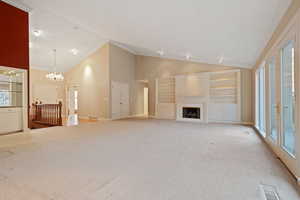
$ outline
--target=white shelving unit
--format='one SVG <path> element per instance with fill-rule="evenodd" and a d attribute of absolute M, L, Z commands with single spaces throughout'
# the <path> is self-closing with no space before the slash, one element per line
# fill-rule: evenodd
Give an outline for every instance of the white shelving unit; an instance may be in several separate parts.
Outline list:
<path fill-rule="evenodd" d="M 241 89 L 240 70 L 226 70 L 228 71 L 210 72 L 210 85 L 209 89 L 210 91 L 209 116 L 209 121 L 218 122 L 241 122 Z"/>
<path fill-rule="evenodd" d="M 156 79 L 156 116 L 154 117 L 161 119 L 175 119 L 176 112 L 175 109 L 175 78 L 173 77 L 167 77 L 169 78 L 164 78 Z"/>
<path fill-rule="evenodd" d="M 241 74 L 240 70 L 225 70 L 227 71 L 205 72 L 186 75 L 178 75 L 174 77 L 162 78 L 156 80 L 156 117 L 166 119 L 175 119 L 176 113 L 180 113 L 180 105 L 200 105 L 203 113 L 203 123 L 212 122 L 233 123 L 231 122 L 241 123 Z"/>

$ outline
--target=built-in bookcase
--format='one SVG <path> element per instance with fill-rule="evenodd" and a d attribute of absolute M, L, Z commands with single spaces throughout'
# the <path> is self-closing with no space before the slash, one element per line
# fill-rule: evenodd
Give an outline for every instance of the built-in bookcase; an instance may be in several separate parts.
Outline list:
<path fill-rule="evenodd" d="M 218 122 L 241 122 L 241 74 L 240 70 L 226 70 L 228 71 L 211 72 L 209 82 L 209 91 L 210 89 L 209 96 L 209 107 L 208 109 L 209 121 Z"/>
<path fill-rule="evenodd" d="M 158 103 L 175 103 L 175 78 L 171 77 L 169 78 L 164 78 L 158 79 Z"/>
<path fill-rule="evenodd" d="M 203 122 L 241 122 L 241 74 L 240 70 L 225 70 L 227 71 L 205 72 L 186 75 L 178 75 L 175 77 L 161 78 L 156 80 L 156 116 L 159 118 L 166 118 L 171 119 L 175 118 L 175 114 L 179 112 L 178 107 L 176 112 L 176 105 L 180 107 L 182 105 L 200 105 L 203 112 Z"/>
<path fill-rule="evenodd" d="M 240 71 L 238 70 L 234 70 L 230 71 L 214 72 L 210 74 L 210 102 L 213 103 L 227 103 L 238 104 L 240 99 Z"/>
<path fill-rule="evenodd" d="M 166 119 L 174 119 L 175 117 L 175 78 L 173 77 L 165 77 L 167 78 L 162 78 L 156 79 L 156 116 L 157 118 Z"/>

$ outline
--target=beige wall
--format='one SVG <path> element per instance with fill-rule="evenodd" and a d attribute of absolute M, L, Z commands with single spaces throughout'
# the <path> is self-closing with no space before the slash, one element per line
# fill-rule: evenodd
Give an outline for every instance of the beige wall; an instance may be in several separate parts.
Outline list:
<path fill-rule="evenodd" d="M 183 74 L 233 69 L 235 67 L 205 64 L 181 61 L 169 59 L 163 59 L 154 57 L 136 56 L 125 50 L 112 44 L 108 43 L 86 58 L 82 62 L 65 73 L 65 81 L 56 83 L 45 79 L 46 71 L 32 70 L 31 75 L 31 88 L 33 87 L 33 83 L 38 84 L 57 84 L 59 98 L 63 100 L 63 104 L 66 104 L 66 94 L 67 88 L 74 86 L 78 87 L 79 94 L 78 99 L 79 108 L 78 111 L 79 116 L 83 118 L 91 117 L 108 119 L 111 118 L 111 80 L 130 84 L 130 115 L 139 115 L 143 114 L 143 99 L 144 87 L 149 87 L 149 115 L 155 115 L 155 78 L 166 77 Z M 253 122 L 252 111 L 252 87 L 251 89 L 252 74 L 250 70 L 242 69 L 242 120 L 245 122 Z M 31 103 L 33 100 L 32 91 L 30 95 Z M 148 83 L 140 82 L 147 79 Z"/>
<path fill-rule="evenodd" d="M 109 79 L 109 44 L 106 44 L 95 52 L 89 56 L 80 63 L 65 74 L 65 80 L 66 88 L 74 86 L 78 86 L 78 111 L 79 117 L 85 118 L 89 117 L 102 118 L 110 118 L 109 103 L 110 94 L 109 93 L 110 84 Z"/>
<path fill-rule="evenodd" d="M 130 104 L 130 115 L 135 115 L 135 101 L 134 103 L 135 97 L 135 55 L 134 55 L 127 51 L 123 49 L 112 44 L 109 44 L 109 57 L 110 79 L 110 83 L 113 81 L 119 82 L 126 83 L 128 84 L 130 89 L 129 94 L 130 100 L 129 98 Z M 111 110 L 111 105 L 110 107 L 110 112 Z M 110 87 L 111 89 L 111 84 Z"/>
<path fill-rule="evenodd" d="M 46 79 L 46 73 L 47 75 L 48 71 L 34 69 L 30 69 L 30 94 L 29 98 L 30 100 L 30 104 L 34 103 L 38 98 L 40 101 L 40 96 L 47 96 L 47 93 L 49 93 L 49 91 L 38 90 L 38 92 L 45 92 L 43 93 L 37 93 L 37 90 L 35 90 L 35 87 L 41 87 L 45 86 L 45 88 L 49 87 L 54 88 L 56 88 L 57 96 L 57 101 L 62 101 L 63 105 L 63 113 L 64 115 L 65 107 L 65 92 L 64 81 L 60 82 L 53 81 Z"/>
<path fill-rule="evenodd" d="M 156 57 L 136 56 L 136 80 L 149 80 L 149 115 L 155 115 L 155 78 L 167 77 L 176 75 L 185 74 L 204 72 L 224 70 L 232 69 L 236 69 L 235 67 L 227 66 L 214 65 L 201 63 L 188 62 L 175 60 L 171 59 L 164 59 Z M 245 69 L 241 69 L 242 75 L 241 74 L 242 80 L 241 82 L 242 86 L 242 121 L 247 122 L 253 122 L 252 109 L 252 75 L 251 70 Z"/>
<path fill-rule="evenodd" d="M 102 47 L 79 64 L 66 73 L 65 74 L 65 80 L 66 88 L 76 86 L 79 88 L 79 94 L 78 101 L 79 105 L 78 112 L 79 116 L 83 118 L 92 117 L 108 119 L 111 118 L 111 81 L 116 81 L 126 83 L 128 83 L 130 87 L 130 114 L 134 115 L 135 80 L 134 82 L 135 74 L 135 56 L 127 51 L 112 44 L 108 43 Z"/>

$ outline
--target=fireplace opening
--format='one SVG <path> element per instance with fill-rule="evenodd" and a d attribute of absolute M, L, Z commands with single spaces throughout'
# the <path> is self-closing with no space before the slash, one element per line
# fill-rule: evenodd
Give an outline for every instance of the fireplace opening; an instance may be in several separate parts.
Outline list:
<path fill-rule="evenodd" d="M 200 112 L 200 107 L 183 107 L 183 112 L 182 110 L 183 118 L 199 119 L 201 119 Z"/>

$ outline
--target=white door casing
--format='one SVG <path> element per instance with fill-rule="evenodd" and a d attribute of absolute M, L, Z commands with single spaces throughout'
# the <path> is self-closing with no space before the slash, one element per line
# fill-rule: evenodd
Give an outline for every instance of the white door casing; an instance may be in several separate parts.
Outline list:
<path fill-rule="evenodd" d="M 69 88 L 69 94 L 68 92 L 69 99 L 69 103 L 68 101 L 69 105 L 68 103 L 69 109 L 69 115 L 71 115 L 75 114 L 75 91 L 77 91 L 73 88 Z"/>

